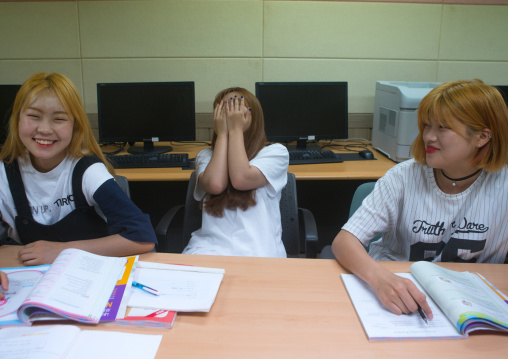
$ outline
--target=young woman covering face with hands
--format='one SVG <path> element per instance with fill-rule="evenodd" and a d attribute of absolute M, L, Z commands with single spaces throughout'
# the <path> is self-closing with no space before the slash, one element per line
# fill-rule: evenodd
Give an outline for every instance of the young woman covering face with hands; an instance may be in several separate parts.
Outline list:
<path fill-rule="evenodd" d="M 201 150 L 196 159 L 197 184 L 194 191 L 194 198 L 202 202 L 203 212 L 202 228 L 192 234 L 192 238 L 183 253 L 227 255 L 284 257 L 286 253 L 281 238 L 281 222 L 279 204 L 282 190 L 286 184 L 289 156 L 286 148 L 280 144 L 266 145 L 266 136 L 264 132 L 264 121 L 261 105 L 253 94 L 242 88 L 229 88 L 218 93 L 214 102 L 214 135 L 212 141 L 212 149 Z"/>
<path fill-rule="evenodd" d="M 376 261 L 390 260 L 413 261 L 441 261 L 502 263 L 506 260 L 508 251 L 508 173 L 508 111 L 501 95 L 496 89 L 478 80 L 445 83 L 432 90 L 422 100 L 418 109 L 418 123 L 419 133 L 412 146 L 413 159 L 401 163 L 389 170 L 386 175 L 377 182 L 375 188 L 338 234 L 332 245 L 332 250 L 340 263 L 371 285 L 384 305 L 395 314 L 415 312 L 418 303 L 431 319 L 432 314 L 425 297 L 410 280 L 401 278 L 388 271 Z M 365 248 L 377 233 L 384 234 L 380 240 L 370 244 L 368 254 Z"/>

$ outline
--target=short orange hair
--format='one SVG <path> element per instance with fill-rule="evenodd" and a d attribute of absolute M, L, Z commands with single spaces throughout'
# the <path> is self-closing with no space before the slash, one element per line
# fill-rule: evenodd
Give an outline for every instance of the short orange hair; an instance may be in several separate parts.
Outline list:
<path fill-rule="evenodd" d="M 479 147 L 472 162 L 474 166 L 490 171 L 499 170 L 508 164 L 508 109 L 499 91 L 494 87 L 487 85 L 481 80 L 476 79 L 469 81 L 464 80 L 445 83 L 433 89 L 422 99 L 417 112 L 419 133 L 412 145 L 411 153 L 417 162 L 426 164 L 425 144 L 423 138 L 423 132 L 425 125 L 430 123 L 431 119 L 436 121 L 441 125 L 453 128 L 454 119 L 466 126 L 466 138 L 471 138 L 474 134 L 486 129 L 491 130 L 491 139 L 483 147 Z"/>

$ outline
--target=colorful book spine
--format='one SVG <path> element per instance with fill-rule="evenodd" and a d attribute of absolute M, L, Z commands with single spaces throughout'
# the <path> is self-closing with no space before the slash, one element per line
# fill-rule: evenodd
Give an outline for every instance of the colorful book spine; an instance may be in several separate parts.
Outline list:
<path fill-rule="evenodd" d="M 112 321 L 124 318 L 126 312 L 129 293 L 131 287 L 133 275 L 138 260 L 138 256 L 126 257 L 127 260 L 122 277 L 118 280 L 104 311 L 100 320 L 101 322 L 106 321 Z"/>

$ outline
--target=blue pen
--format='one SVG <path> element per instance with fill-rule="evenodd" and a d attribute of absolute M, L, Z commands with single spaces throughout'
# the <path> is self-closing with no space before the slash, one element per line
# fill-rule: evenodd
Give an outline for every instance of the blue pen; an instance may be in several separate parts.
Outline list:
<path fill-rule="evenodd" d="M 151 294 L 156 295 L 160 295 L 160 293 L 155 289 L 142 284 L 134 281 L 132 282 L 132 286 L 136 287 Z"/>

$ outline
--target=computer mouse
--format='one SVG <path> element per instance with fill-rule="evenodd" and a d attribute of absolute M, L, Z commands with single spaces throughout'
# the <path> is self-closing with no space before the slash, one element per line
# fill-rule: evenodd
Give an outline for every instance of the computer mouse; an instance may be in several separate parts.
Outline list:
<path fill-rule="evenodd" d="M 362 158 L 367 159 L 373 159 L 374 157 L 373 152 L 372 152 L 369 150 L 363 150 L 359 152 L 359 154 Z"/>

